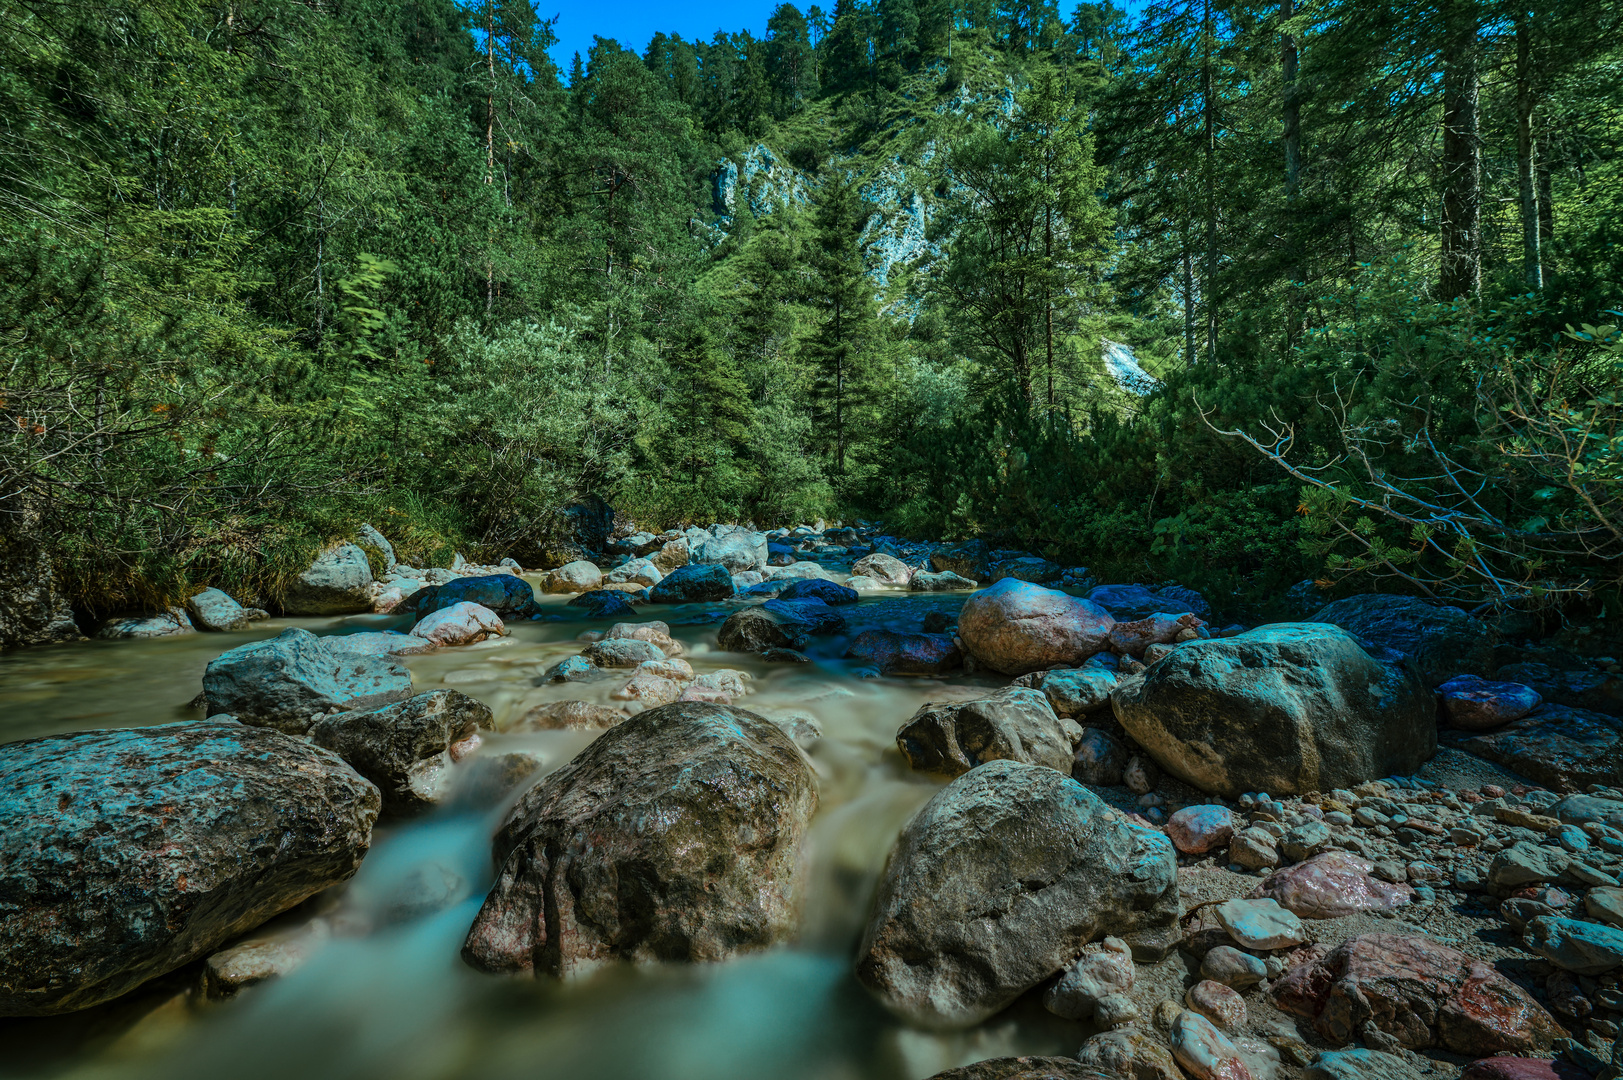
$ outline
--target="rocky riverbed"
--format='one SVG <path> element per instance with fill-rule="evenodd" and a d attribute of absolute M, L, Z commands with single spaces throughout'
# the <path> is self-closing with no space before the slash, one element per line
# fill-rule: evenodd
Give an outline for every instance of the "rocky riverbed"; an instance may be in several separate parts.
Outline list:
<path fill-rule="evenodd" d="M 0 1016 L 0 1072 L 20 1075 L 533 1076 L 538 1068 L 588 1076 L 975 1077 L 1272 1080 L 1471 1076 L 1472 1080 L 1613 1080 L 1612 1047 L 1623 1012 L 1623 798 L 1614 668 L 1451 610 L 1395 598 L 1357 597 L 1269 626 L 1220 625 L 1205 597 L 1177 587 L 1111 586 L 1022 552 L 901 543 L 868 528 L 807 527 L 768 535 L 724 528 L 664 535 L 624 530 L 544 573 L 503 566 L 372 570 L 340 547 L 310 569 L 290 616 L 233 610 L 228 596 L 116 622 L 100 638 L 0 656 Z"/>

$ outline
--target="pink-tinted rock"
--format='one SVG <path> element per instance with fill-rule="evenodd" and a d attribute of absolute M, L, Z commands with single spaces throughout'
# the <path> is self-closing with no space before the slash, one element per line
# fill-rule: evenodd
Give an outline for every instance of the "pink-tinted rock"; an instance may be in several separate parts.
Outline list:
<path fill-rule="evenodd" d="M 1217 981 L 1205 979 L 1192 986 L 1186 993 L 1185 1002 L 1188 1007 L 1204 1016 L 1221 1029 L 1235 1029 L 1245 1022 L 1247 1013 L 1244 1001 L 1236 991 Z"/>
<path fill-rule="evenodd" d="M 958 670 L 962 665 L 962 654 L 951 636 L 943 634 L 901 633 L 885 630 L 868 630 L 858 635 L 849 647 L 845 657 L 871 662 L 884 674 L 936 675 Z"/>
<path fill-rule="evenodd" d="M 1296 865 L 1275 871 L 1252 892 L 1253 898 L 1271 898 L 1300 917 L 1312 919 L 1331 919 L 1364 911 L 1383 910 L 1402 906 L 1411 902 L 1414 890 L 1409 885 L 1386 882 L 1373 876 L 1373 862 L 1343 851 L 1326 851 Z"/>
<path fill-rule="evenodd" d="M 1458 1053 L 1481 1056 L 1500 1052 L 1523 1053 L 1544 1051 L 1566 1034 L 1553 1017 L 1528 994 L 1484 962 L 1424 938 L 1377 933 L 1350 938 L 1319 961 L 1293 968 L 1273 987 L 1273 1000 L 1282 1011 L 1310 1020 L 1320 1036 L 1339 1047 L 1362 1037 L 1364 1025 L 1372 1024 L 1412 1051 L 1439 1046 Z"/>
<path fill-rule="evenodd" d="M 481 605 L 468 601 L 463 601 L 427 614 L 413 628 L 410 635 L 424 639 L 436 646 L 444 647 L 470 644 L 508 634 L 504 624 L 496 613 Z"/>
<path fill-rule="evenodd" d="M 1198 1080 L 1252 1080 L 1252 1075 L 1241 1058 L 1238 1048 L 1205 1017 L 1195 1011 L 1185 1011 L 1178 1014 L 1169 1033 L 1169 1039 L 1174 1057 L 1187 1073 Z"/>
<path fill-rule="evenodd" d="M 707 702 L 727 705 L 731 703 L 733 696 L 720 689 L 698 685 L 689 685 L 683 689 L 677 700 L 681 701 L 702 702 Z"/>
<path fill-rule="evenodd" d="M 986 666 L 1007 675 L 1018 675 L 1059 665 L 1075 666 L 1106 648 L 1114 619 L 1098 604 L 1013 578 L 1006 578 L 991 587 L 974 593 L 965 603 L 959 615 L 958 634 L 968 651 Z"/>
<path fill-rule="evenodd" d="M 372 600 L 373 605 L 372 609 L 374 614 L 390 614 L 407 598 L 405 593 L 399 586 L 380 586 L 374 594 Z"/>
<path fill-rule="evenodd" d="M 1179 852 L 1186 854 L 1201 854 L 1227 845 L 1234 834 L 1233 814 L 1225 807 L 1218 805 L 1197 805 L 1183 808 L 1171 815 L 1165 831 Z"/>
<path fill-rule="evenodd" d="M 1460 675 L 1442 684 L 1436 691 L 1452 726 L 1464 730 L 1490 730 L 1527 716 L 1542 702 L 1541 696 L 1530 687 L 1514 682 L 1491 682 L 1475 675 Z"/>
<path fill-rule="evenodd" d="M 1551 1059 L 1507 1056 L 1497 1056 L 1477 1060 L 1466 1066 L 1459 1080 L 1589 1080 L 1590 1074 L 1562 1059 Z"/>
<path fill-rule="evenodd" d="M 1118 622 L 1109 631 L 1110 650 L 1120 655 L 1130 655 L 1136 658 L 1143 658 L 1148 647 L 1155 644 L 1169 644 L 1180 639 L 1182 631 L 1205 625 L 1202 619 L 1191 613 L 1178 614 L 1158 613 L 1133 622 Z"/>
<path fill-rule="evenodd" d="M 680 699 L 684 687 L 675 681 L 640 666 L 626 684 L 610 693 L 610 699 L 632 702 L 644 709 L 670 704 Z"/>

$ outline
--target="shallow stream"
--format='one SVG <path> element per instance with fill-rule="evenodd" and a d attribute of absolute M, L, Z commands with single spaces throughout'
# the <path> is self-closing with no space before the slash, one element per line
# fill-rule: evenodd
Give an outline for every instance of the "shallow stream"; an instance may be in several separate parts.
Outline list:
<path fill-rule="evenodd" d="M 819 778 L 821 800 L 805 852 L 808 868 L 801 932 L 790 944 L 721 964 L 621 966 L 572 983 L 484 976 L 461 963 L 459 947 L 491 881 L 490 837 L 506 806 L 462 804 L 404 824 L 380 827 L 358 876 L 249 937 L 288 934 L 313 943 L 308 961 L 291 974 L 215 1004 L 196 991 L 200 965 L 193 965 L 106 1006 L 53 1019 L 0 1020 L 0 1075 L 170 1080 L 275 1077 L 411 1080 L 538 1077 L 726 1080 L 733 1077 L 909 1080 L 994 1055 L 1073 1053 L 1091 1030 L 1023 1002 L 975 1031 L 946 1034 L 915 1031 L 895 1022 L 854 980 L 849 968 L 878 874 L 898 831 L 939 785 L 909 770 L 894 746 L 895 730 L 924 702 L 968 698 L 1001 681 L 865 678 L 854 661 L 839 660 L 851 635 L 876 626 L 916 633 L 931 610 L 956 611 L 965 597 L 870 593 L 846 612 L 848 633 L 813 642 L 813 663 L 769 665 L 715 649 L 719 622 L 741 603 L 639 608 L 638 619 L 665 619 L 699 672 L 728 667 L 751 673 L 753 693 L 734 703 L 770 716 L 798 710 L 817 719 L 824 735 L 806 746 Z M 139 726 L 190 720 L 204 667 L 217 653 L 296 624 L 321 634 L 409 628 L 408 619 L 366 616 L 262 622 L 252 633 L 61 645 L 0 656 L 0 742 L 90 728 Z M 544 597 L 545 620 L 515 623 L 509 638 L 407 658 L 417 693 L 449 685 L 491 705 L 500 732 L 537 703 L 571 698 L 602 703 L 623 680 L 535 685 L 541 671 L 583 647 L 577 636 L 615 620 L 570 620 L 562 597 Z M 548 772 L 564 764 L 598 733 L 561 731 L 491 736 L 486 753 L 519 747 L 541 753 Z M 438 903 L 403 910 L 398 897 L 427 880 L 437 884 Z"/>

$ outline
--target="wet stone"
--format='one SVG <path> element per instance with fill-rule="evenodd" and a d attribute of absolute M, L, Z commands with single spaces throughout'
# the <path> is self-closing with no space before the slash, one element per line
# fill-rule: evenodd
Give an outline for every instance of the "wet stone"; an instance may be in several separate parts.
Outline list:
<path fill-rule="evenodd" d="M 1172 1023 L 1169 1035 L 1173 1055 L 1186 1072 L 1197 1080 L 1252 1080 L 1251 1074 L 1244 1063 L 1235 1044 L 1204 1016 L 1190 1009 L 1180 1013 Z"/>

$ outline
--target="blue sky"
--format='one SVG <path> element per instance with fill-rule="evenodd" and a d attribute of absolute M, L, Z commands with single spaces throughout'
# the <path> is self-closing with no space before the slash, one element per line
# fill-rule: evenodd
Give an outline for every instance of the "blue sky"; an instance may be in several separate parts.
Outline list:
<path fill-rule="evenodd" d="M 647 0 L 622 0 L 618 3 L 594 2 L 590 0 L 534 0 L 536 12 L 542 18 L 560 15 L 555 28 L 560 42 L 549 51 L 561 70 L 567 74 L 572 54 L 578 50 L 584 59 L 595 35 L 612 38 L 640 53 L 655 32 L 677 33 L 686 39 L 709 39 L 718 28 L 731 32 L 746 29 L 757 36 L 764 36 L 766 21 L 777 0 L 706 0 L 702 3 L 676 3 Z M 832 12 L 833 0 L 820 4 Z"/>

